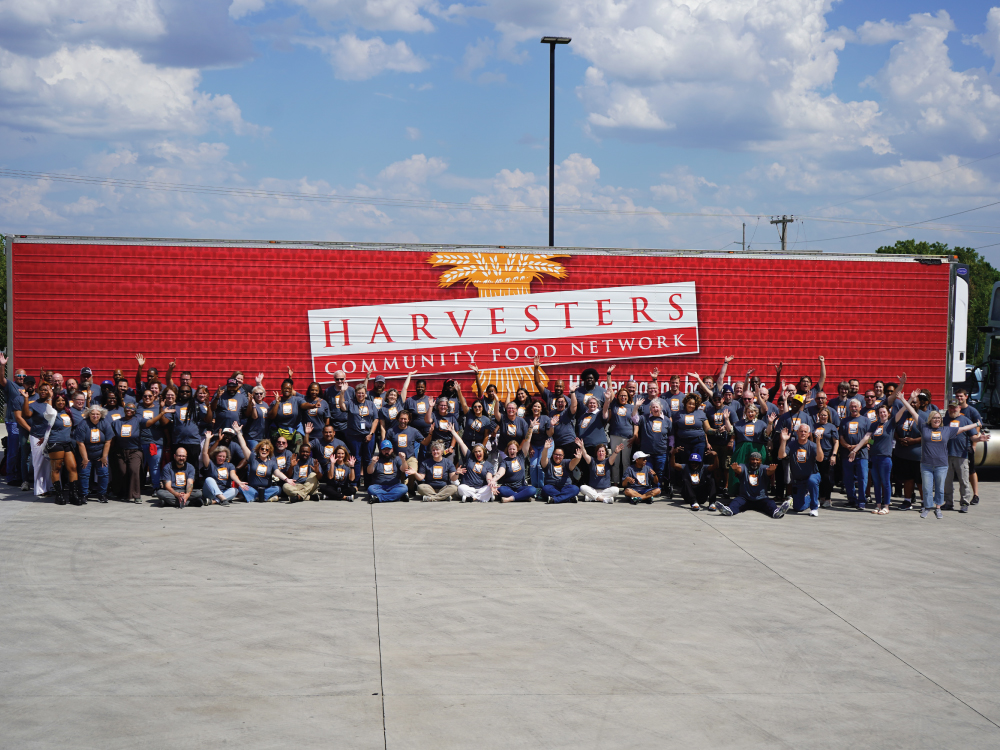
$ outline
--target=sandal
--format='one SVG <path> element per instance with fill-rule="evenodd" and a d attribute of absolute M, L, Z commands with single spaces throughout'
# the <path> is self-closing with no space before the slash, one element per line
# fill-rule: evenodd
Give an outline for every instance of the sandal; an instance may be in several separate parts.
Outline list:
<path fill-rule="evenodd" d="M 885 506 L 884 506 L 877 512 L 881 515 L 887 515 L 889 512 L 889 508 Z"/>
<path fill-rule="evenodd" d="M 871 511 L 872 514 L 880 514 L 880 510 L 877 506 L 875 509 L 874 507 Z"/>

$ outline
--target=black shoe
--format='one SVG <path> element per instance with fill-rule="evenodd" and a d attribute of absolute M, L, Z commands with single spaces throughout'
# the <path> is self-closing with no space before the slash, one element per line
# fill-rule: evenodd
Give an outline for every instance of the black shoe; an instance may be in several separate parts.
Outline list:
<path fill-rule="evenodd" d="M 941 506 L 941 510 L 945 510 L 949 511 L 954 510 L 954 506 L 953 503 L 945 503 L 945 504 Z"/>
<path fill-rule="evenodd" d="M 377 499 L 373 497 L 369 497 L 367 501 L 368 504 L 374 504 L 379 503 Z"/>
<path fill-rule="evenodd" d="M 402 502 L 406 502 L 406 503 L 410 502 L 410 498 L 409 495 L 405 495 L 399 500 Z"/>
<path fill-rule="evenodd" d="M 578 501 L 576 497 L 574 497 L 564 501 L 564 502 L 576 504 Z"/>
<path fill-rule="evenodd" d="M 898 510 L 903 511 L 909 511 L 912 507 L 912 501 L 909 499 L 904 499 L 903 503 L 899 506 Z"/>
<path fill-rule="evenodd" d="M 646 504 L 651 504 L 653 503 L 653 499 L 651 498 L 647 498 L 645 501 Z"/>
<path fill-rule="evenodd" d="M 99 503 L 106 504 L 108 503 L 108 499 L 105 495 L 101 495 L 97 498 Z"/>
<path fill-rule="evenodd" d="M 979 503 L 979 497 L 978 495 L 974 495 L 971 501 L 971 505 L 978 505 Z"/>
<path fill-rule="evenodd" d="M 630 498 L 630 504 L 635 505 L 637 504 L 638 499 L 634 497 L 632 498 Z"/>
<path fill-rule="evenodd" d="M 54 483 L 52 491 L 54 495 L 54 502 L 58 505 L 66 505 L 67 501 L 66 492 L 61 481 Z"/>
<path fill-rule="evenodd" d="M 666 489 L 665 495 L 668 500 L 672 500 L 674 496 L 674 494 L 672 488 L 668 486 Z"/>

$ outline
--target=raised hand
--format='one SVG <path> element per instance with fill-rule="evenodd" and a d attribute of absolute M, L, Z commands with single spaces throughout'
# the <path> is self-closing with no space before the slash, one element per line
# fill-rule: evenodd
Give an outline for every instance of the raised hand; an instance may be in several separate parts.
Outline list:
<path fill-rule="evenodd" d="M 232 424 L 232 428 L 237 432 L 242 432 L 243 427 L 242 426 L 239 422 L 234 420 Z"/>
<path fill-rule="evenodd" d="M 533 431 L 537 431 L 539 429 L 540 425 L 540 419 L 536 418 L 535 417 L 530 424 L 530 428 L 531 427 Z"/>
<path fill-rule="evenodd" d="M 280 400 L 281 396 L 280 392 L 278 391 L 273 391 L 273 393 L 275 400 Z"/>
<path fill-rule="evenodd" d="M 613 363 L 613 364 L 609 365 L 607 369 L 607 374 L 610 378 L 610 376 L 616 368 L 617 365 Z"/>
<path fill-rule="evenodd" d="M 616 447 L 613 454 L 617 454 L 621 452 L 624 448 L 626 444 L 625 442 L 620 442 Z"/>
<path fill-rule="evenodd" d="M 779 361 L 776 366 L 775 364 L 776 374 L 780 375 L 783 366 L 783 362 Z"/>
<path fill-rule="evenodd" d="M 657 380 L 659 375 L 659 371 L 658 367 L 655 367 L 651 372 L 650 370 L 650 375 L 651 379 L 656 380 Z"/>
<path fill-rule="evenodd" d="M 746 373 L 746 377 L 748 378 L 755 372 L 755 368 L 749 368 Z"/>
<path fill-rule="evenodd" d="M 144 366 L 145 362 L 145 357 L 141 354 L 136 354 L 135 357 L 137 361 L 140 368 Z"/>
<path fill-rule="evenodd" d="M 467 474 L 467 469 L 464 467 L 460 467 L 456 469 L 456 474 L 463 475 Z"/>
<path fill-rule="evenodd" d="M 206 430 L 205 433 L 206 440 L 210 441 L 214 433 L 210 430 Z"/>
<path fill-rule="evenodd" d="M 347 458 L 346 462 L 349 467 L 353 468 L 356 464 L 357 460 L 355 456 L 352 455 Z"/>
<path fill-rule="evenodd" d="M 469 367 L 470 371 L 474 373 L 478 373 L 479 371 L 478 365 L 473 361 L 471 361 Z"/>
<path fill-rule="evenodd" d="M 287 365 L 286 371 L 287 369 L 287 374 L 288 378 L 292 378 L 293 376 L 293 371 L 291 367 Z"/>
<path fill-rule="evenodd" d="M 560 418 L 560 414 L 556 414 L 550 418 L 550 423 L 553 427 L 559 424 Z"/>
<path fill-rule="evenodd" d="M 168 363 L 168 369 L 172 370 L 176 368 L 176 362 L 177 361 L 173 360 Z"/>
<path fill-rule="evenodd" d="M 787 441 L 790 438 L 791 434 L 787 427 L 783 427 L 780 434 L 783 441 Z"/>
<path fill-rule="evenodd" d="M 688 376 L 695 379 L 696 380 L 700 380 L 699 374 L 695 372 L 691 372 L 687 373 Z"/>
<path fill-rule="evenodd" d="M 906 382 L 906 374 L 905 372 L 900 375 L 897 378 L 899 382 L 899 389 L 901 393 L 903 388 Z"/>
<path fill-rule="evenodd" d="M 533 359 L 533 365 L 536 367 L 540 366 L 541 363 L 540 356 L 536 355 Z"/>
<path fill-rule="evenodd" d="M 547 449 L 552 447 L 554 443 L 553 439 L 551 438 L 547 438 L 543 446 Z"/>
<path fill-rule="evenodd" d="M 576 437 L 573 442 L 578 446 L 582 447 L 583 446 L 583 442 L 581 438 L 580 437 Z"/>
<path fill-rule="evenodd" d="M 767 421 L 770 423 L 774 423 L 778 418 L 778 414 L 771 412 L 769 412 L 767 417 Z"/>
<path fill-rule="evenodd" d="M 255 381 L 257 385 L 261 385 L 264 379 L 264 372 L 259 372 L 255 379 Z"/>
<path fill-rule="evenodd" d="M 818 358 L 819 362 L 822 363 L 825 361 L 825 357 L 823 355 L 819 355 Z"/>
<path fill-rule="evenodd" d="M 724 363 L 728 364 L 729 363 L 735 358 L 735 355 L 729 355 L 724 357 Z"/>
<path fill-rule="evenodd" d="M 304 432 L 306 436 L 310 435 L 312 432 L 314 427 L 312 422 L 307 422 L 304 426 Z"/>

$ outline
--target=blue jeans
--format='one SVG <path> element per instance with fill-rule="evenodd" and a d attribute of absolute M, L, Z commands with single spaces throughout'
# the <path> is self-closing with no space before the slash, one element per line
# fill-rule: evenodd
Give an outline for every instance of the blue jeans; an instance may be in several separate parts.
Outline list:
<path fill-rule="evenodd" d="M 240 491 L 247 503 L 255 502 L 265 502 L 271 498 L 279 494 L 280 488 L 276 486 L 270 486 L 265 488 L 259 488 L 249 487 Z"/>
<path fill-rule="evenodd" d="M 874 489 L 875 504 L 880 505 L 889 506 L 891 502 L 891 482 L 890 478 L 892 465 L 892 457 L 880 455 L 871 457 L 871 472 Z"/>
<path fill-rule="evenodd" d="M 575 498 L 579 493 L 579 488 L 571 483 L 567 483 L 558 488 L 550 485 L 545 485 L 542 490 L 552 502 L 558 504 Z"/>
<path fill-rule="evenodd" d="M 100 496 L 107 496 L 109 480 L 109 466 L 101 466 L 99 459 L 89 461 L 86 470 L 79 471 L 79 477 L 83 493 L 85 497 L 89 492 L 92 479 L 96 477 L 97 491 Z"/>
<path fill-rule="evenodd" d="M 355 456 L 359 464 L 364 467 L 367 467 L 371 460 L 373 454 L 374 440 L 367 440 L 362 436 L 355 436 L 351 435 L 344 441 L 351 455 Z"/>
<path fill-rule="evenodd" d="M 512 498 L 516 502 L 530 501 L 535 496 L 536 492 L 536 488 L 532 486 L 527 486 L 517 490 L 502 484 L 499 488 L 499 495 L 503 498 Z"/>
<path fill-rule="evenodd" d="M 548 457 L 550 460 L 555 447 L 554 445 L 545 450 L 544 446 L 533 447 L 535 453 L 529 458 L 530 478 L 532 486 L 536 488 L 541 488 L 544 484 L 544 470 L 540 464 L 540 459 L 543 453 L 547 450 Z"/>
<path fill-rule="evenodd" d="M 6 455 L 7 469 L 6 482 L 21 484 L 20 441 L 20 432 L 18 422 L 7 422 L 6 425 L 8 439 Z"/>
<path fill-rule="evenodd" d="M 25 431 L 21 431 L 19 435 L 20 468 L 21 472 L 22 483 L 27 482 L 30 484 L 32 480 L 32 456 L 30 446 L 30 437 L 29 433 Z"/>
<path fill-rule="evenodd" d="M 152 456 L 149 451 L 150 444 L 146 443 L 141 446 L 141 451 L 143 463 L 143 477 L 145 470 L 149 470 L 150 481 L 153 492 L 160 489 L 161 463 L 163 455 L 163 447 L 159 444 L 155 444 L 157 448 L 156 456 Z"/>
<path fill-rule="evenodd" d="M 804 479 L 796 480 L 795 509 L 800 512 L 819 508 L 819 493 L 820 473 L 815 473 Z"/>
<path fill-rule="evenodd" d="M 660 487 L 664 490 L 670 486 L 670 481 L 669 474 L 667 474 L 666 469 L 668 454 L 653 454 L 647 459 L 647 463 L 653 470 L 659 479 Z"/>
<path fill-rule="evenodd" d="M 944 505 L 944 487 L 948 466 L 930 466 L 921 462 L 920 466 L 922 481 L 922 494 L 925 509 Z"/>
<path fill-rule="evenodd" d="M 850 503 L 856 506 L 863 502 L 864 494 L 867 486 L 868 476 L 868 459 L 861 459 L 857 458 L 853 461 L 845 460 L 843 464 L 843 477 L 845 489 Z"/>
<path fill-rule="evenodd" d="M 371 484 L 367 489 L 370 495 L 381 503 L 398 501 L 407 494 L 408 490 L 406 484 L 399 484 L 387 486 L 383 485 Z"/>
<path fill-rule="evenodd" d="M 223 490 L 220 488 L 215 478 L 209 477 L 204 480 L 203 491 L 203 497 L 206 502 L 211 502 L 217 500 L 219 495 L 229 502 L 235 499 L 239 491 L 238 489 L 234 488 Z"/>

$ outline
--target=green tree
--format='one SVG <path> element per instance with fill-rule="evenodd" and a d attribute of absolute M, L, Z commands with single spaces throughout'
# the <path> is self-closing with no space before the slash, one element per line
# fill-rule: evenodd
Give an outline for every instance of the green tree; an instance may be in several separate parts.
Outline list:
<path fill-rule="evenodd" d="M 932 243 L 911 239 L 898 241 L 892 246 L 882 246 L 877 249 L 877 253 L 923 255 L 956 255 L 959 261 L 969 266 L 969 303 L 967 333 L 967 359 L 970 364 L 978 364 L 984 354 L 985 334 L 978 331 L 978 326 L 984 326 L 988 323 L 990 301 L 993 284 L 1000 280 L 1000 272 L 995 268 L 973 248 L 956 247 L 951 248 L 945 243 L 936 242 Z"/>

